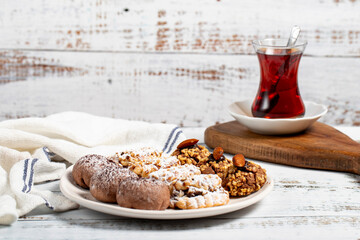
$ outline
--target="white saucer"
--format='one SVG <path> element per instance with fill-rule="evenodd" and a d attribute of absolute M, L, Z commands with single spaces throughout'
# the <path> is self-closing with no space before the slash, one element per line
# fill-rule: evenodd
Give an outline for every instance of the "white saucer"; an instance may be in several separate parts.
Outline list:
<path fill-rule="evenodd" d="M 263 187 L 258 191 L 245 197 L 237 198 L 232 198 L 227 205 L 208 208 L 181 210 L 167 209 L 163 211 L 147 210 L 143 210 L 120 207 L 119 205 L 115 204 L 100 202 L 93 197 L 88 190 L 82 188 L 77 186 L 72 176 L 72 171 L 73 165 L 66 170 L 60 181 L 60 188 L 62 193 L 71 200 L 87 208 L 97 211 L 109 214 L 120 216 L 136 218 L 149 219 L 187 219 L 205 217 L 214 216 L 231 212 L 241 209 L 254 204 L 258 202 L 267 196 L 273 188 L 274 182 L 270 176 L 267 176 L 267 180 Z"/>
<path fill-rule="evenodd" d="M 248 99 L 239 102 L 235 102 L 231 104 L 228 108 L 229 113 L 240 123 L 246 127 L 250 130 L 256 133 L 267 135 L 280 135 L 297 133 L 303 131 L 312 125 L 316 121 L 321 117 L 326 114 L 327 108 L 323 105 L 312 102 L 304 101 L 305 107 L 305 116 L 298 118 L 286 118 L 272 119 L 253 117 L 251 112 L 251 108 L 253 100 Z"/>

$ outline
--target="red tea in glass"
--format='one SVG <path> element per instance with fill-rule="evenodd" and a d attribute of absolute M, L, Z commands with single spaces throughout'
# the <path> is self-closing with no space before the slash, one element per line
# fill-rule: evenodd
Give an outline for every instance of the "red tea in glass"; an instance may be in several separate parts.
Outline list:
<path fill-rule="evenodd" d="M 303 116 L 305 112 L 305 108 L 299 92 L 297 81 L 297 73 L 301 57 L 306 45 L 306 42 L 297 44 L 292 47 L 286 47 L 287 39 L 266 39 L 264 40 L 256 41 L 252 42 L 255 49 L 259 60 L 260 68 L 260 84 L 257 95 L 252 106 L 252 113 L 254 117 L 271 118 L 290 118 Z"/>

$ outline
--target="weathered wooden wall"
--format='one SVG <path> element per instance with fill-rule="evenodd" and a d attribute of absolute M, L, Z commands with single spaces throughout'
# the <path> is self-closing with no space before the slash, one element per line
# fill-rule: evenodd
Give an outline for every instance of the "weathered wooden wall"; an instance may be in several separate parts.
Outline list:
<path fill-rule="evenodd" d="M 251 40 L 268 37 L 288 37 L 290 27 L 295 24 L 302 26 L 302 37 L 310 42 L 300 65 L 299 84 L 303 99 L 326 104 L 330 112 L 321 120 L 327 123 L 341 125 L 360 125 L 360 0 L 257 0 L 211 0 L 183 1 L 135 0 L 131 1 L 99 0 L 50 1 L 0 0 L 0 120 L 29 116 L 44 116 L 55 112 L 69 110 L 85 111 L 95 114 L 120 118 L 158 122 L 170 122 L 185 126 L 205 126 L 232 119 L 226 111 L 226 106 L 239 99 L 254 97 L 259 83 L 259 71 L 258 62 L 251 45 Z"/>

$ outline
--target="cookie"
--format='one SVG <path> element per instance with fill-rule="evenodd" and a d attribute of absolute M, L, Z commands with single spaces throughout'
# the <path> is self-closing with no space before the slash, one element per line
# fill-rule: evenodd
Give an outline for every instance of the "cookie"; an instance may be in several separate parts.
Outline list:
<path fill-rule="evenodd" d="M 128 169 L 124 168 L 120 168 L 114 165 L 98 171 L 94 173 L 90 180 L 90 192 L 94 198 L 98 200 L 103 202 L 116 203 L 116 194 L 119 183 L 129 178 L 133 179 L 137 179 L 138 177 L 137 175 Z"/>
<path fill-rule="evenodd" d="M 148 177 L 151 173 L 163 168 L 168 168 L 174 166 L 179 166 L 180 164 L 179 160 L 175 157 L 164 156 L 162 152 L 149 147 L 147 148 L 141 148 L 136 150 L 120 152 L 115 154 L 112 158 L 117 159 L 121 165 L 129 169 L 141 177 Z"/>
<path fill-rule="evenodd" d="M 247 160 L 244 167 L 238 167 L 232 168 L 228 175 L 226 179 L 225 185 L 225 189 L 229 192 L 230 195 L 236 197 L 242 196 L 246 196 L 261 189 L 261 188 L 265 183 L 267 179 L 266 174 L 266 170 L 262 168 L 257 164 Z"/>
<path fill-rule="evenodd" d="M 140 178 L 136 179 L 132 179 L 128 178 L 120 182 L 117 191 L 116 199 L 119 206 L 129 208 L 149 210 L 164 210 L 169 207 L 170 203 L 170 192 L 168 186 L 164 182 L 154 179 Z"/>
<path fill-rule="evenodd" d="M 86 155 L 80 158 L 75 164 L 72 171 L 72 174 L 75 181 L 78 185 L 84 188 L 89 188 L 90 184 L 90 180 L 93 174 L 100 170 L 113 166 L 119 166 L 112 161 L 103 156 L 94 154 L 90 154 L 92 155 Z"/>
<path fill-rule="evenodd" d="M 204 146 L 195 144 L 197 145 L 195 145 L 180 149 L 176 149 L 171 155 L 177 157 L 182 165 L 187 164 L 192 164 L 198 166 L 202 163 L 206 162 L 211 153 Z"/>
<path fill-rule="evenodd" d="M 166 183 L 169 187 L 170 191 L 173 191 L 174 189 L 179 190 L 187 190 L 188 186 L 190 186 L 192 180 L 195 175 L 200 175 L 201 173 L 199 168 L 193 165 L 185 164 L 185 165 L 170 167 L 172 168 L 161 169 L 150 174 L 149 177 L 155 179 L 160 180 Z"/>
<path fill-rule="evenodd" d="M 221 185 L 222 182 L 219 176 L 215 174 L 201 174 L 200 169 L 194 165 L 186 164 L 185 165 L 172 167 L 167 169 L 161 169 L 150 174 L 150 177 L 162 181 L 168 185 L 171 194 L 170 207 L 172 208 L 189 209 L 193 209 L 217 206 L 227 204 L 229 200 L 229 196 L 228 194 Z"/>
<path fill-rule="evenodd" d="M 184 209 L 194 209 L 205 208 L 224 205 L 228 203 L 229 201 L 229 194 L 222 188 L 214 192 L 207 191 L 205 190 L 200 190 L 195 188 L 193 189 L 189 189 L 190 191 L 186 195 L 180 196 L 174 196 L 171 200 L 171 207 L 175 208 Z"/>

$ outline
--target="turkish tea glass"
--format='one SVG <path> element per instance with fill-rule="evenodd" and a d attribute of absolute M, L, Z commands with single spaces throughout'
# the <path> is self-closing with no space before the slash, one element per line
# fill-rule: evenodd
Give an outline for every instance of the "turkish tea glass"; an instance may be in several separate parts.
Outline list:
<path fill-rule="evenodd" d="M 260 85 L 255 99 L 252 105 L 252 113 L 254 117 L 269 118 L 289 118 L 300 117 L 305 114 L 305 108 L 299 92 L 297 77 L 300 60 L 307 44 L 307 42 L 298 40 L 294 46 L 290 47 L 286 47 L 288 39 L 266 39 L 253 41 L 253 46 L 257 54 L 260 66 Z"/>

